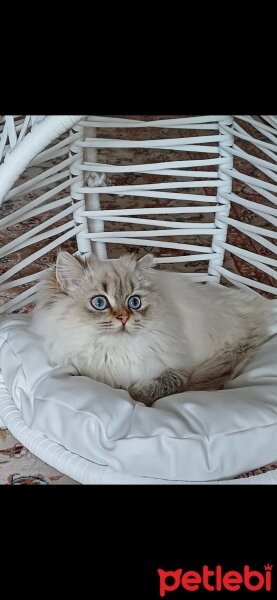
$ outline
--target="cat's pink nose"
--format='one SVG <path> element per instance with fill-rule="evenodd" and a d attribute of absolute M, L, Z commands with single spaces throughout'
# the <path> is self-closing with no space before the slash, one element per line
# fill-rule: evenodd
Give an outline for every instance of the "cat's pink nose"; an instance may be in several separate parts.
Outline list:
<path fill-rule="evenodd" d="M 118 315 L 117 319 L 121 320 L 121 321 L 124 326 L 129 318 L 129 316 L 124 314 L 119 316 Z"/>

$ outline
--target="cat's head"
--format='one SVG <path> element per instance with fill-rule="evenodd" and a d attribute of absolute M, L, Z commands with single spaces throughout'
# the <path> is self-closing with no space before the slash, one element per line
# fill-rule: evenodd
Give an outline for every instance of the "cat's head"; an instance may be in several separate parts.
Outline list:
<path fill-rule="evenodd" d="M 113 334 L 118 333 L 133 334 L 142 330 L 147 325 L 157 318 L 159 303 L 159 297 L 151 279 L 152 268 L 154 264 L 154 258 L 150 253 L 139 260 L 133 254 L 125 255 L 118 259 L 100 261 L 93 256 L 83 262 L 79 261 L 67 252 L 60 252 L 57 257 L 55 274 L 60 300 L 65 296 L 70 297 L 79 308 L 82 314 L 82 320 L 87 317 L 88 323 L 95 324 L 99 333 Z"/>

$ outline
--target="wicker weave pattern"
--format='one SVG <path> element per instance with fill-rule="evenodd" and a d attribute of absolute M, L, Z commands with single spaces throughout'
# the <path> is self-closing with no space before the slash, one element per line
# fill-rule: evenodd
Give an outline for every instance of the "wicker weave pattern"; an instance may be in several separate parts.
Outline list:
<path fill-rule="evenodd" d="M 7 268 L 0 278 L 1 291 L 3 295 L 2 312 L 9 312 L 19 308 L 28 302 L 35 291 L 41 274 L 38 270 L 31 272 L 33 264 L 69 239 L 76 238 L 78 253 L 90 254 L 92 248 L 101 259 L 110 255 L 115 244 L 123 249 L 129 247 L 157 252 L 157 262 L 162 265 L 178 263 L 188 271 L 195 261 L 203 262 L 203 271 L 194 275 L 194 279 L 220 281 L 222 277 L 238 285 L 249 285 L 261 291 L 276 294 L 276 287 L 232 273 L 223 266 L 224 253 L 228 251 L 269 275 L 272 282 L 276 281 L 276 269 L 277 177 L 277 120 L 275 116 L 249 117 L 221 115 L 154 120 L 142 120 L 105 117 L 60 116 L 49 117 L 35 116 L 2 118 L 0 145 L 0 156 L 3 162 L 0 168 L 0 201 L 14 203 L 24 196 L 24 205 L 3 215 L 0 224 L 7 241 L 0 250 L 0 260 L 8 261 L 10 256 L 26 248 L 24 258 Z M 264 252 L 257 254 L 226 242 L 229 227 L 235 228 L 259 243 Z M 263 219 L 263 227 L 239 221 L 230 216 L 231 205 L 245 207 Z M 235 181 L 242 181 L 247 189 L 256 193 L 255 201 L 234 193 Z M 247 161 L 260 175 L 251 177 L 235 167 L 236 158 Z M 158 150 L 161 156 L 166 149 L 173 159 L 157 162 L 154 155 Z M 38 226 L 32 227 L 32 217 L 45 214 L 45 219 Z M 24 232 L 17 235 L 16 226 L 23 221 L 26 225 Z M 136 140 L 137 129 L 146 131 L 145 139 Z M 108 157 L 110 149 L 117 153 L 116 160 L 109 162 Z M 148 160 L 141 163 L 140 156 L 141 151 L 147 154 Z M 7 293 L 16 290 L 17 294 L 7 301 Z M 251 147 L 251 151 L 242 149 L 246 141 Z M 110 199 L 109 208 L 105 208 L 106 197 Z M 126 185 L 126 176 L 133 181 Z M 128 153 L 132 153 L 132 163 L 128 158 Z"/>

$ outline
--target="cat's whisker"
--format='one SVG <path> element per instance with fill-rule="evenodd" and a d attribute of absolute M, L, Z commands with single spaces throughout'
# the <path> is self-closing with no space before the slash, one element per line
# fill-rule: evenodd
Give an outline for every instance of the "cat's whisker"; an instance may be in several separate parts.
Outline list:
<path fill-rule="evenodd" d="M 172 337 L 178 340 L 179 340 L 179 336 L 176 334 L 167 330 L 160 329 L 156 328 L 151 328 L 149 332 L 151 334 L 152 332 L 159 333 L 159 334 L 162 333 L 169 337 Z"/>

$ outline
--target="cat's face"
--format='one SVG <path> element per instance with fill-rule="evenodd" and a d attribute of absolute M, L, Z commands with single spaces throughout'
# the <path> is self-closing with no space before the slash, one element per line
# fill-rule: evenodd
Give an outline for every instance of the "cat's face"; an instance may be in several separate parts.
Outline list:
<path fill-rule="evenodd" d="M 82 263 L 66 252 L 61 252 L 58 256 L 56 266 L 56 278 L 59 290 L 64 294 L 71 297 L 79 308 L 82 319 L 86 318 L 88 325 L 95 325 L 99 333 L 111 335 L 119 334 L 131 335 L 139 332 L 157 318 L 159 299 L 149 275 L 154 262 L 152 255 L 148 255 L 139 260 L 132 255 L 126 255 L 117 260 L 99 261 L 93 257 Z"/>

